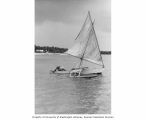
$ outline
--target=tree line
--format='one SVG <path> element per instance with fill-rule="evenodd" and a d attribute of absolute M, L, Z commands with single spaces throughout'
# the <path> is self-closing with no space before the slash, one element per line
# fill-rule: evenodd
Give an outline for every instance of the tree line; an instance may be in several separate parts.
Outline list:
<path fill-rule="evenodd" d="M 67 51 L 69 49 L 65 48 L 61 48 L 52 46 L 53 47 L 45 46 L 39 46 L 35 45 L 35 52 L 38 53 L 47 53 L 45 52 L 54 53 L 63 53 Z"/>

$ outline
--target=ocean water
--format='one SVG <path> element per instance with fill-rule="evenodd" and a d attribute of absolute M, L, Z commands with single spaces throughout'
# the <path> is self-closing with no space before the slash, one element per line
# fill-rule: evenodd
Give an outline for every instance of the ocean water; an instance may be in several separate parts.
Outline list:
<path fill-rule="evenodd" d="M 50 74 L 50 70 L 53 70 L 57 65 L 61 65 L 67 69 L 71 68 L 78 59 L 71 57 L 73 56 L 54 54 L 38 54 L 40 55 L 35 55 L 35 114 L 110 114 L 111 112 L 111 56 L 109 55 L 102 55 L 105 66 L 105 69 L 102 75 L 97 76 L 99 77 L 93 78 L 88 79 L 86 78 L 71 78 L 66 75 L 62 75 Z"/>

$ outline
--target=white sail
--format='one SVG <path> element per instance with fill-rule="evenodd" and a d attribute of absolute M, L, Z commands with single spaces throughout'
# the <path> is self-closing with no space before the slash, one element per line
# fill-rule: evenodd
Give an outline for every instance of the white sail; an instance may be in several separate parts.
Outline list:
<path fill-rule="evenodd" d="M 85 70 L 85 73 L 96 73 L 98 68 L 98 70 L 103 67 L 102 57 L 101 57 L 99 48 L 97 39 L 93 25 L 90 14 L 89 12 L 88 15 L 82 28 L 76 39 L 75 45 L 70 49 L 66 52 L 66 53 L 81 59 L 80 60 L 79 64 L 78 62 L 77 65 L 79 68 L 82 67 L 87 67 L 89 68 Z"/>
<path fill-rule="evenodd" d="M 96 36 L 94 29 L 93 27 L 90 31 L 89 38 L 87 42 L 88 42 L 87 45 L 86 50 L 85 48 L 83 59 L 96 64 L 102 64 L 102 59 L 100 54 L 100 50 L 99 50 L 97 41 Z"/>
<path fill-rule="evenodd" d="M 90 31 L 92 27 L 92 22 L 90 16 L 90 15 L 89 13 L 83 25 L 81 30 L 76 39 L 75 42 L 74 46 L 65 53 L 75 56 L 76 57 L 77 57 L 81 58 L 85 50 L 87 41 L 88 41 Z"/>

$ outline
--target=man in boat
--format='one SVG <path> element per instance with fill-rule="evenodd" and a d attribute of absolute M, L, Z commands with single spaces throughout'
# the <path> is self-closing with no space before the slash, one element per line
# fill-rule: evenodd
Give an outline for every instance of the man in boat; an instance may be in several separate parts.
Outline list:
<path fill-rule="evenodd" d="M 63 67 L 59 66 L 58 65 L 55 69 L 54 71 L 53 69 L 53 73 L 57 71 L 66 71 Z"/>

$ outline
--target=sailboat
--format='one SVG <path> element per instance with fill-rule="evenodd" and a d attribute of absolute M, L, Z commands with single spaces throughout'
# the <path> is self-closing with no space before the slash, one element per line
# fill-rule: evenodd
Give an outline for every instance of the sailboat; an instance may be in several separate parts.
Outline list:
<path fill-rule="evenodd" d="M 98 76 L 98 74 L 102 74 L 103 70 L 104 70 L 104 66 L 98 42 L 95 31 L 94 27 L 94 23 L 91 18 L 90 12 L 88 12 L 87 16 L 83 25 L 79 33 L 75 39 L 75 43 L 72 48 L 71 48 L 66 52 L 65 53 L 72 56 L 80 60 L 78 61 L 80 62 L 76 63 L 76 67 L 73 68 L 68 72 L 70 77 L 87 77 L 89 78 Z M 62 73 L 65 73 L 65 71 L 62 72 Z M 60 70 L 59 73 L 61 73 L 61 72 Z"/>

